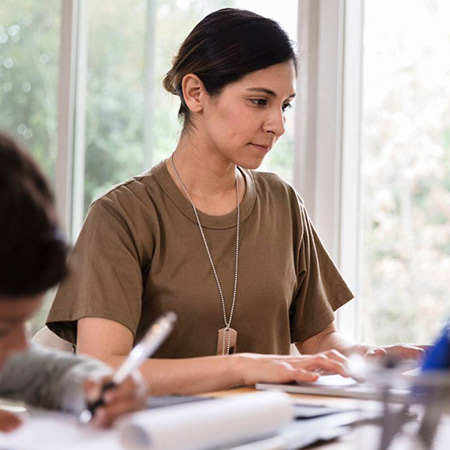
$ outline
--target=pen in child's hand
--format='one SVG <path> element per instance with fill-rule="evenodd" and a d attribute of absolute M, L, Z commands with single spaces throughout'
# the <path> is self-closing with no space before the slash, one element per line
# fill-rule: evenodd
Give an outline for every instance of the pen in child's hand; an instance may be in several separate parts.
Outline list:
<path fill-rule="evenodd" d="M 134 347 L 127 358 L 114 374 L 111 381 L 107 383 L 103 386 L 99 399 L 96 401 L 87 405 L 87 408 L 82 411 L 78 419 L 81 424 L 88 424 L 93 417 L 96 409 L 104 404 L 103 396 L 105 392 L 115 387 L 120 384 L 137 368 L 149 357 L 156 351 L 172 330 L 176 317 L 175 313 L 170 312 L 163 315 L 153 323 L 142 340 Z"/>

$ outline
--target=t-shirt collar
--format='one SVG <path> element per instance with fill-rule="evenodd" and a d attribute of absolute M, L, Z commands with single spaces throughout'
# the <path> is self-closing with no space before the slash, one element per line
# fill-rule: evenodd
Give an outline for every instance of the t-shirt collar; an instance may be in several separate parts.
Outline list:
<path fill-rule="evenodd" d="M 155 176 L 158 183 L 163 191 L 183 214 L 190 220 L 195 223 L 197 222 L 192 206 L 189 201 L 180 191 L 171 177 L 166 166 L 165 161 L 162 161 L 151 169 L 151 173 Z M 241 223 L 243 223 L 249 216 L 255 204 L 256 196 L 254 181 L 250 171 L 240 168 L 238 168 L 244 177 L 245 181 L 245 191 L 243 199 L 240 205 L 241 211 Z M 236 207 L 231 213 L 221 216 L 215 216 L 209 215 L 197 210 L 202 226 L 207 228 L 216 229 L 224 229 L 236 227 Z"/>

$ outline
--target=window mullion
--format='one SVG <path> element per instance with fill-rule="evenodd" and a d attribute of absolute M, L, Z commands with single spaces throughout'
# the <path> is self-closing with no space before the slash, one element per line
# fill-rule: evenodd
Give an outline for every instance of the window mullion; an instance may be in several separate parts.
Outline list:
<path fill-rule="evenodd" d="M 87 78 L 88 56 L 88 0 L 79 0 L 78 5 L 78 16 L 76 36 L 76 62 L 74 70 L 75 77 L 74 81 L 75 87 L 74 103 L 75 107 L 74 115 L 73 162 L 72 194 L 71 235 L 73 241 L 75 241 L 81 229 L 84 218 L 84 194 L 86 139 L 86 131 L 87 109 L 86 103 L 87 97 Z"/>
<path fill-rule="evenodd" d="M 74 74 L 76 58 L 77 0 L 61 0 L 61 20 L 59 68 L 58 95 L 58 108 L 57 125 L 58 145 L 55 172 L 55 191 L 57 212 L 60 222 L 64 227 L 69 235 L 71 230 L 70 209 L 72 170 L 73 130 L 74 108 L 74 93 L 75 89 Z"/>
<path fill-rule="evenodd" d="M 341 187 L 340 206 L 339 267 L 344 277 L 356 296 L 356 300 L 345 306 L 338 314 L 339 327 L 345 329 L 348 336 L 359 341 L 361 337 L 361 326 L 360 313 L 362 300 L 359 296 L 360 237 L 360 146 L 361 124 L 362 71 L 363 45 L 363 2 L 345 1 L 345 22 L 344 33 L 342 111 L 341 152 Z"/>

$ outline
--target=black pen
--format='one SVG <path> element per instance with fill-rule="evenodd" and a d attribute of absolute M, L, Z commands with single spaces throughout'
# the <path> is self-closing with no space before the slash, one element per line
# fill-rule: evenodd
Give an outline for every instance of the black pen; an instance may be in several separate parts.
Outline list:
<path fill-rule="evenodd" d="M 104 385 L 100 396 L 98 400 L 87 405 L 87 408 L 82 411 L 78 419 L 81 424 L 88 424 L 93 417 L 96 409 L 104 404 L 103 397 L 104 393 L 120 384 L 149 357 L 155 352 L 170 333 L 176 320 L 176 313 L 170 312 L 163 315 L 153 323 L 142 340 L 133 348 L 128 357 L 113 375 L 112 380 Z"/>

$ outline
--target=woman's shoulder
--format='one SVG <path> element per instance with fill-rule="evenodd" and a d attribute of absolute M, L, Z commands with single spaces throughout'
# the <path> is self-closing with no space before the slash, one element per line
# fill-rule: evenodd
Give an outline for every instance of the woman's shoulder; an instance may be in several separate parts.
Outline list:
<path fill-rule="evenodd" d="M 247 172 L 253 181 L 257 193 L 268 195 L 270 197 L 274 197 L 279 200 L 285 198 L 290 201 L 300 202 L 303 206 L 303 201 L 298 193 L 290 183 L 277 174 L 272 172 L 258 171 L 254 171 L 248 170 Z"/>
<path fill-rule="evenodd" d="M 95 208 L 104 208 L 116 210 L 122 210 L 126 211 L 144 207 L 147 208 L 155 201 L 160 191 L 157 182 L 158 173 L 164 163 L 162 162 L 152 168 L 138 175 L 131 177 L 124 181 L 113 186 L 98 196 L 91 204 L 90 209 Z"/>

